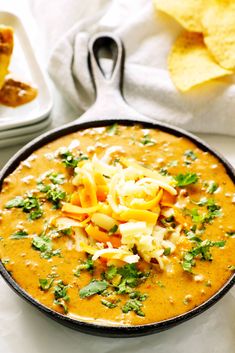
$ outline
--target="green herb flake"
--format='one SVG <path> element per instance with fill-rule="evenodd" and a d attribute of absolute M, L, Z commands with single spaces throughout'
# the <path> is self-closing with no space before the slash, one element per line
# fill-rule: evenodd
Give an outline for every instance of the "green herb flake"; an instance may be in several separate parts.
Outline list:
<path fill-rule="evenodd" d="M 165 256 L 169 256 L 171 253 L 171 248 L 169 247 L 164 249 L 164 253 L 163 253 Z"/>
<path fill-rule="evenodd" d="M 214 194 L 215 192 L 218 188 L 219 187 L 218 184 L 213 181 L 211 183 L 210 181 L 208 188 L 207 187 L 206 192 L 210 194 Z"/>
<path fill-rule="evenodd" d="M 16 196 L 15 198 L 11 200 L 6 203 L 5 208 L 9 209 L 14 208 L 20 208 L 24 206 L 24 198 L 20 196 Z"/>
<path fill-rule="evenodd" d="M 89 284 L 81 289 L 80 288 L 79 295 L 82 299 L 83 298 L 89 297 L 95 294 L 99 294 L 103 292 L 103 291 L 107 289 L 108 285 L 106 281 L 104 280 L 92 280 Z"/>
<path fill-rule="evenodd" d="M 111 234 L 115 234 L 118 230 L 118 226 L 116 223 L 109 231 L 110 236 Z"/>
<path fill-rule="evenodd" d="M 69 151 L 64 151 L 60 153 L 59 156 L 61 158 L 62 162 L 65 166 L 67 168 L 75 169 L 80 161 L 87 160 L 88 160 L 88 157 L 81 152 L 80 151 L 79 156 L 75 156 Z"/>
<path fill-rule="evenodd" d="M 162 167 L 161 169 L 160 167 L 159 173 L 164 176 L 170 175 L 169 174 L 168 169 L 166 167 Z"/>
<path fill-rule="evenodd" d="M 41 257 L 46 259 L 50 259 L 52 256 L 56 256 L 60 255 L 60 249 L 53 250 L 52 246 L 52 242 L 50 238 L 44 235 L 42 236 L 34 236 L 32 241 L 32 245 L 35 250 L 37 250 L 41 252 Z"/>
<path fill-rule="evenodd" d="M 152 140 L 149 134 L 145 134 L 141 140 L 140 143 L 144 145 L 145 146 L 153 146 L 157 143 L 156 142 L 153 138 Z"/>
<path fill-rule="evenodd" d="M 54 281 L 53 277 L 52 279 L 39 279 L 39 285 L 41 290 L 46 291 L 50 289 Z"/>
<path fill-rule="evenodd" d="M 106 131 L 108 135 L 113 136 L 113 135 L 117 135 L 118 131 L 118 125 L 117 123 L 113 123 L 115 124 L 106 127 Z"/>
<path fill-rule="evenodd" d="M 228 266 L 228 269 L 231 271 L 235 271 L 235 265 L 232 265 Z"/>
<path fill-rule="evenodd" d="M 140 316 L 144 317 L 145 315 L 141 308 L 143 306 L 142 302 L 137 299 L 129 299 L 122 308 L 122 312 L 125 313 L 127 313 L 131 311 L 135 312 L 138 316 Z"/>
<path fill-rule="evenodd" d="M 29 195 L 24 198 L 20 196 L 18 196 L 15 198 L 9 201 L 5 206 L 7 209 L 14 208 L 21 208 L 23 212 L 28 213 L 29 213 L 29 217 L 32 221 L 33 220 L 40 218 L 43 214 L 43 212 L 39 201 L 35 196 L 31 196 Z"/>
<path fill-rule="evenodd" d="M 45 193 L 46 199 L 53 204 L 53 208 L 56 209 L 60 209 L 61 207 L 61 201 L 65 200 L 67 195 L 65 191 L 64 191 L 56 185 L 52 184 L 53 185 L 46 185 L 42 183 L 39 183 L 38 185 L 38 189 L 43 193 Z"/>
<path fill-rule="evenodd" d="M 156 284 L 161 288 L 165 288 L 165 286 L 161 281 L 157 281 Z"/>
<path fill-rule="evenodd" d="M 188 159 L 192 159 L 190 160 L 195 161 L 197 159 L 197 155 L 195 154 L 193 150 L 186 150 L 184 154 L 184 156 Z"/>
<path fill-rule="evenodd" d="M 195 258 L 199 256 L 200 260 L 211 261 L 213 260 L 210 250 L 211 247 L 220 247 L 218 248 L 224 247 L 226 242 L 224 241 L 218 241 L 216 242 L 208 240 L 204 240 L 204 241 L 200 243 L 200 244 L 184 254 L 183 259 L 181 264 L 183 268 L 183 270 L 187 272 L 192 273 L 192 267 L 195 266 L 196 262 L 195 263 Z"/>
<path fill-rule="evenodd" d="M 117 302 L 112 302 L 105 299 L 102 299 L 101 302 L 102 304 L 110 309 L 117 307 Z"/>
<path fill-rule="evenodd" d="M 29 234 L 25 231 L 24 230 L 20 230 L 14 233 L 10 236 L 10 239 L 16 239 L 18 240 L 27 238 Z"/>
<path fill-rule="evenodd" d="M 80 272 L 86 270 L 92 273 L 94 269 L 94 263 L 91 257 L 88 257 L 86 261 L 81 263 L 81 264 L 78 265 L 74 271 L 74 275 L 77 277 L 81 276 L 80 275 Z"/>
<path fill-rule="evenodd" d="M 234 237 L 235 235 L 235 231 L 229 231 L 225 233 L 227 234 L 226 235 L 229 237 Z"/>
<path fill-rule="evenodd" d="M 185 174 L 179 174 L 175 176 L 175 179 L 177 182 L 176 186 L 181 187 L 187 186 L 193 184 L 194 184 L 198 181 L 198 177 L 196 173 L 187 173 Z"/>
<path fill-rule="evenodd" d="M 59 185 L 64 183 L 65 182 L 65 178 L 63 174 L 55 173 L 57 172 L 53 172 L 49 174 L 48 177 L 50 181 L 54 184 L 59 184 Z"/>

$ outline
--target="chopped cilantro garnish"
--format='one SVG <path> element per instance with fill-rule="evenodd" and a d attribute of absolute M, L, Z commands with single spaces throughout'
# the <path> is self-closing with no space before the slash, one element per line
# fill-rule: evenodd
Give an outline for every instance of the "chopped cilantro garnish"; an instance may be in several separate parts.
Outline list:
<path fill-rule="evenodd" d="M 24 198 L 20 196 L 16 196 L 15 198 L 11 200 L 6 203 L 5 208 L 9 209 L 12 208 L 22 208 L 24 205 Z"/>
<path fill-rule="evenodd" d="M 171 248 L 169 247 L 164 249 L 164 253 L 162 253 L 166 256 L 167 256 L 171 254 Z"/>
<path fill-rule="evenodd" d="M 28 233 L 26 231 L 20 230 L 14 233 L 9 237 L 12 239 L 16 239 L 18 240 L 23 239 L 28 237 Z"/>
<path fill-rule="evenodd" d="M 61 189 L 57 186 L 53 184 L 52 185 L 48 185 L 41 183 L 38 184 L 38 188 L 43 194 L 44 192 L 47 199 L 47 200 L 53 204 L 53 208 L 57 209 L 61 208 L 61 201 L 65 200 L 66 196 L 66 192 Z"/>
<path fill-rule="evenodd" d="M 65 178 L 63 174 L 55 173 L 57 172 L 53 172 L 49 174 L 48 177 L 50 181 L 54 184 L 63 184 L 65 182 Z"/>
<path fill-rule="evenodd" d="M 141 308 L 143 305 L 141 301 L 137 299 L 129 299 L 122 308 L 122 312 L 125 313 L 129 313 L 127 312 L 133 311 L 139 316 L 145 316 L 144 312 L 141 309 Z"/>
<path fill-rule="evenodd" d="M 50 289 L 54 281 L 54 279 L 52 278 L 50 279 L 39 279 L 39 283 L 41 290 L 46 291 Z"/>
<path fill-rule="evenodd" d="M 235 231 L 229 231 L 227 233 L 226 231 L 226 235 L 229 237 L 231 237 L 235 236 Z"/>
<path fill-rule="evenodd" d="M 117 302 L 112 302 L 105 299 L 102 299 L 101 302 L 103 305 L 111 309 L 117 307 Z"/>
<path fill-rule="evenodd" d="M 83 298 L 89 297 L 95 294 L 99 294 L 103 292 L 103 291 L 107 289 L 108 285 L 108 284 L 106 281 L 102 280 L 92 280 L 89 284 L 81 289 L 80 288 L 79 295 L 82 299 Z"/>
<path fill-rule="evenodd" d="M 160 167 L 159 173 L 164 176 L 165 176 L 169 175 L 168 170 L 166 167 L 162 167 L 161 169 Z"/>
<path fill-rule="evenodd" d="M 165 288 L 165 286 L 161 281 L 157 281 L 156 284 L 161 288 Z"/>
<path fill-rule="evenodd" d="M 197 155 L 193 152 L 195 151 L 190 150 L 186 150 L 184 154 L 185 157 L 192 160 L 193 161 L 195 161 L 197 159 Z"/>
<path fill-rule="evenodd" d="M 88 257 L 86 261 L 81 263 L 81 264 L 78 265 L 74 271 L 74 275 L 78 277 L 80 276 L 80 271 L 82 271 L 86 270 L 90 272 L 93 272 L 94 268 L 94 263 L 92 259 L 90 258 L 92 257 Z"/>
<path fill-rule="evenodd" d="M 215 192 L 218 188 L 219 187 L 218 184 L 213 181 L 211 183 L 210 181 L 208 188 L 207 187 L 206 192 L 210 194 L 214 194 Z"/>
<path fill-rule="evenodd" d="M 109 230 L 109 234 L 113 234 L 117 232 L 118 228 L 118 225 L 116 224 Z"/>
<path fill-rule="evenodd" d="M 111 135 L 116 135 L 118 131 L 118 125 L 117 123 L 113 123 L 115 124 L 106 127 L 106 130 L 107 134 L 113 136 Z"/>
<path fill-rule="evenodd" d="M 146 146 L 152 146 L 156 144 L 156 142 L 153 138 L 152 140 L 149 134 L 145 134 L 141 140 L 141 142 L 140 140 L 141 144 L 146 145 L 144 146 L 148 145 Z"/>
<path fill-rule="evenodd" d="M 224 246 L 226 242 L 224 241 L 218 241 L 216 242 L 208 240 L 206 240 L 200 243 L 200 244 L 184 254 L 182 264 L 184 271 L 192 273 L 192 267 L 195 266 L 195 257 L 198 257 L 203 260 L 210 261 L 212 260 L 212 255 L 210 251 L 211 246 L 212 247 L 224 247 Z"/>
<path fill-rule="evenodd" d="M 34 196 L 30 196 L 30 195 L 24 198 L 20 196 L 18 196 L 8 202 L 7 203 L 5 206 L 7 209 L 14 208 L 21 208 L 23 212 L 28 213 L 29 213 L 29 217 L 32 221 L 41 217 L 43 213 L 41 206 L 38 199 Z"/>
<path fill-rule="evenodd" d="M 55 296 L 54 304 L 58 305 L 63 307 L 65 315 L 68 311 L 68 310 L 66 302 L 67 302 L 71 299 L 70 298 L 67 293 L 68 288 L 69 286 L 64 284 L 62 280 L 58 281 L 56 286 L 54 288 L 54 298 Z"/>
<path fill-rule="evenodd" d="M 179 174 L 175 176 L 175 179 L 177 182 L 176 186 L 181 187 L 188 186 L 186 185 L 194 184 L 198 181 L 198 177 L 196 173 L 187 173 L 185 174 Z"/>
<path fill-rule="evenodd" d="M 64 151 L 59 154 L 59 155 L 62 160 L 62 163 L 68 168 L 70 168 L 75 169 L 80 161 L 84 160 L 88 160 L 88 157 L 81 152 L 80 152 L 78 157 L 73 155 L 72 152 L 68 151 Z"/>
<path fill-rule="evenodd" d="M 41 252 L 41 257 L 46 259 L 50 259 L 52 256 L 56 256 L 60 255 L 60 251 L 59 249 L 53 250 L 52 246 L 52 242 L 50 238 L 44 235 L 42 236 L 34 236 L 32 243 L 33 248 Z"/>

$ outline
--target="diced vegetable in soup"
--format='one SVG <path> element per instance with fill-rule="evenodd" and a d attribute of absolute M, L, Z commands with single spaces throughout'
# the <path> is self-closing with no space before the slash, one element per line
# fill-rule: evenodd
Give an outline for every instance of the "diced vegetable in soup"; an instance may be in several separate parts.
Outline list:
<path fill-rule="evenodd" d="M 1 261 L 19 285 L 43 305 L 61 313 L 80 320 L 112 324 L 136 325 L 156 322 L 188 311 L 210 298 L 231 276 L 235 268 L 235 219 L 234 215 L 235 187 L 223 166 L 215 157 L 201 150 L 189 140 L 154 129 L 145 129 L 140 126 L 122 126 L 116 124 L 112 126 L 86 129 L 61 138 L 41 148 L 20 164 L 18 168 L 5 179 L 0 197 L 1 220 L 0 227 L 0 239 Z"/>

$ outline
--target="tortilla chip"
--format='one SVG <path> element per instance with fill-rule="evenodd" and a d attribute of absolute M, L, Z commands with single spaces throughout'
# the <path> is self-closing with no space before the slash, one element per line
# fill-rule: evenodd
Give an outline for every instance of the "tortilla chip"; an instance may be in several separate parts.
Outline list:
<path fill-rule="evenodd" d="M 154 4 L 156 9 L 166 13 L 172 17 L 182 25 L 186 29 L 190 31 L 197 32 L 202 32 L 201 18 L 204 10 L 205 4 L 208 0 L 154 0 Z"/>
<path fill-rule="evenodd" d="M 179 36 L 173 47 L 168 60 L 168 66 L 172 80 L 177 88 L 183 92 L 188 90 L 195 86 L 214 79 L 232 74 L 233 72 L 220 67 L 215 61 L 207 49 L 204 43 L 202 34 L 198 33 L 193 33 L 185 32 Z"/>
<path fill-rule="evenodd" d="M 229 0 L 222 0 L 218 1 L 214 0 L 212 4 L 204 14 L 202 20 L 204 39 L 206 45 L 214 57 L 217 62 L 223 67 L 227 69 L 235 69 L 235 1 Z"/>

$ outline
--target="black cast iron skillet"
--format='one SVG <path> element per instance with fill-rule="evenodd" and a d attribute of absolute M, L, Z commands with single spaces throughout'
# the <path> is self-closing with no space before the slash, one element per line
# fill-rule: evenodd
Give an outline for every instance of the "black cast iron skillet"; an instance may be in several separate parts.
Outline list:
<path fill-rule="evenodd" d="M 158 122 L 154 122 L 133 110 L 125 101 L 121 94 L 124 53 L 123 47 L 119 38 L 112 34 L 108 33 L 101 33 L 92 37 L 89 43 L 89 66 L 96 90 L 96 100 L 93 106 L 82 116 L 71 124 L 56 129 L 42 135 L 26 145 L 14 156 L 11 159 L 3 169 L 0 175 L 0 189 L 5 178 L 16 169 L 20 162 L 24 160 L 37 149 L 60 137 L 86 128 L 110 125 L 117 121 L 121 124 L 126 125 L 134 125 L 140 123 L 146 128 L 156 128 L 174 135 L 188 138 L 201 149 L 210 153 L 218 158 L 225 167 L 227 172 L 231 179 L 235 182 L 235 173 L 228 161 L 197 137 L 181 129 L 165 124 Z M 82 332 L 97 335 L 112 337 L 130 337 L 150 334 L 165 330 L 194 317 L 207 309 L 217 302 L 232 287 L 235 282 L 235 274 L 232 275 L 219 291 L 208 300 L 190 311 L 172 318 L 158 322 L 150 324 L 135 326 L 103 326 L 99 324 L 76 320 L 58 313 L 42 305 L 33 298 L 19 286 L 7 271 L 1 262 L 0 265 L 0 272 L 5 280 L 16 293 L 51 318 L 64 325 Z M 100 54 L 104 49 L 109 51 L 112 57 L 113 67 L 108 78 L 101 67 Z"/>

